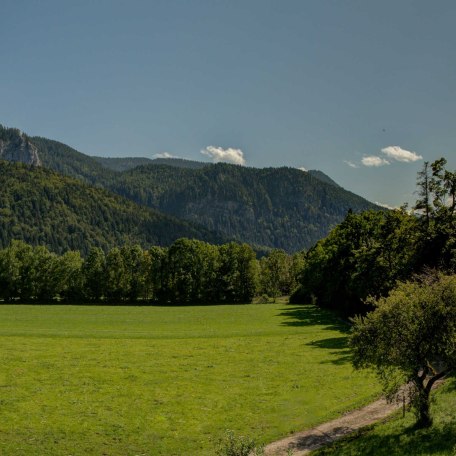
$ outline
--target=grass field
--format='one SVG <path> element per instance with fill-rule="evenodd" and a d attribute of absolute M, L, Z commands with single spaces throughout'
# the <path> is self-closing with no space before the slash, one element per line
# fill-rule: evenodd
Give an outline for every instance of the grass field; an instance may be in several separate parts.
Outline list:
<path fill-rule="evenodd" d="M 267 442 L 332 418 L 346 410 L 362 405 L 380 392 L 376 380 L 362 372 L 353 372 L 348 358 L 346 326 L 326 312 L 311 306 L 263 305 L 189 307 L 15 306 L 0 305 L 0 455 L 212 455 L 216 440 L 228 429 Z"/>
<path fill-rule="evenodd" d="M 434 393 L 434 399 L 432 407 L 432 411 L 434 418 L 434 424 L 431 428 L 418 430 L 414 428 L 414 418 L 413 413 L 408 413 L 405 418 L 399 413 L 385 423 L 369 427 L 350 437 L 327 448 L 314 453 L 317 456 L 402 456 L 406 455 L 415 456 L 456 456 L 456 378 L 448 379 L 446 384 Z"/>

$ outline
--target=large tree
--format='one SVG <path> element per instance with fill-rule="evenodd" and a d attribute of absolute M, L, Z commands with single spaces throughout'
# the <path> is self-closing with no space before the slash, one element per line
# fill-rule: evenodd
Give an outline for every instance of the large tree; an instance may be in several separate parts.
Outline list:
<path fill-rule="evenodd" d="M 346 219 L 332 230 L 328 236 L 320 241 L 305 254 L 303 268 L 300 274 L 300 288 L 292 295 L 291 302 L 310 302 L 314 297 L 319 306 L 337 309 L 343 313 L 352 314 L 368 310 L 363 303 L 368 296 L 377 296 L 385 295 L 393 287 L 397 280 L 403 280 L 411 276 L 416 262 L 417 219 L 402 209 L 390 211 L 367 211 L 360 214 L 348 213 Z"/>
<path fill-rule="evenodd" d="M 433 274 L 428 274 L 414 281 L 400 283 L 387 297 L 383 297 L 374 302 L 375 310 L 362 317 L 355 317 L 350 342 L 353 352 L 353 363 L 356 368 L 373 368 L 378 374 L 390 398 L 394 397 L 402 384 L 409 384 L 410 399 L 417 413 L 417 425 L 421 427 L 431 426 L 432 422 L 429 405 L 430 392 L 434 383 L 456 367 L 456 275 L 448 276 Z"/>

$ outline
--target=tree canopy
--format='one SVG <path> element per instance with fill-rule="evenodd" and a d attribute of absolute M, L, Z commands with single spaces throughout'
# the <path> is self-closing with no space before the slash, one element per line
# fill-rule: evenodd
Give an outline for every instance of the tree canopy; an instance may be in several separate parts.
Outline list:
<path fill-rule="evenodd" d="M 334 228 L 327 237 L 321 240 L 304 255 L 304 266 L 299 280 L 300 285 L 291 298 L 293 302 L 308 302 L 314 298 L 319 305 L 341 311 L 346 314 L 365 313 L 369 308 L 363 304 L 369 296 L 377 297 L 384 296 L 393 288 L 398 280 L 407 280 L 412 274 L 421 272 L 427 268 L 434 268 L 456 273 L 456 214 L 455 209 L 456 173 L 445 170 L 446 160 L 442 158 L 431 164 L 425 163 L 423 169 L 418 176 L 418 198 L 414 212 L 410 213 L 405 206 L 401 209 L 377 211 L 366 211 L 359 214 L 348 211 L 345 220 Z"/>
<path fill-rule="evenodd" d="M 372 302 L 376 309 L 363 317 L 355 317 L 350 340 L 353 356 L 353 363 L 356 368 L 371 368 L 376 370 L 390 398 L 396 393 L 401 385 L 409 383 L 411 400 L 417 413 L 419 426 L 430 426 L 432 422 L 429 407 L 429 394 L 434 383 L 456 367 L 456 275 L 426 274 L 413 281 L 402 282 L 386 297 L 382 297 Z"/>

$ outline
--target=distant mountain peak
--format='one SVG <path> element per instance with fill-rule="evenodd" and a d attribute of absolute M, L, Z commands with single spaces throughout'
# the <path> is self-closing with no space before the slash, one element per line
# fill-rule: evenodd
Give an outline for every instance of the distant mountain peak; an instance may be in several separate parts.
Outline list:
<path fill-rule="evenodd" d="M 29 140 L 28 136 L 18 129 L 4 127 L 0 124 L 0 159 L 1 159 L 13 162 L 20 162 L 34 166 L 41 166 L 41 161 L 38 152 L 37 147 Z"/>
<path fill-rule="evenodd" d="M 336 182 L 323 172 L 319 170 L 309 170 L 308 173 L 321 181 L 337 187 L 340 188 L 342 187 L 338 184 Z"/>

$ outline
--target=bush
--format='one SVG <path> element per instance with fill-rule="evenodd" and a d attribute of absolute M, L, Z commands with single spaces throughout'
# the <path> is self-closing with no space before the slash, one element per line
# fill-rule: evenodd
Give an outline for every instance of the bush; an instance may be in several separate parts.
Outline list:
<path fill-rule="evenodd" d="M 227 430 L 223 438 L 220 439 L 216 451 L 217 456 L 264 456 L 264 450 L 262 446 L 257 446 L 254 440 L 244 436 L 236 436 L 232 430 Z"/>

